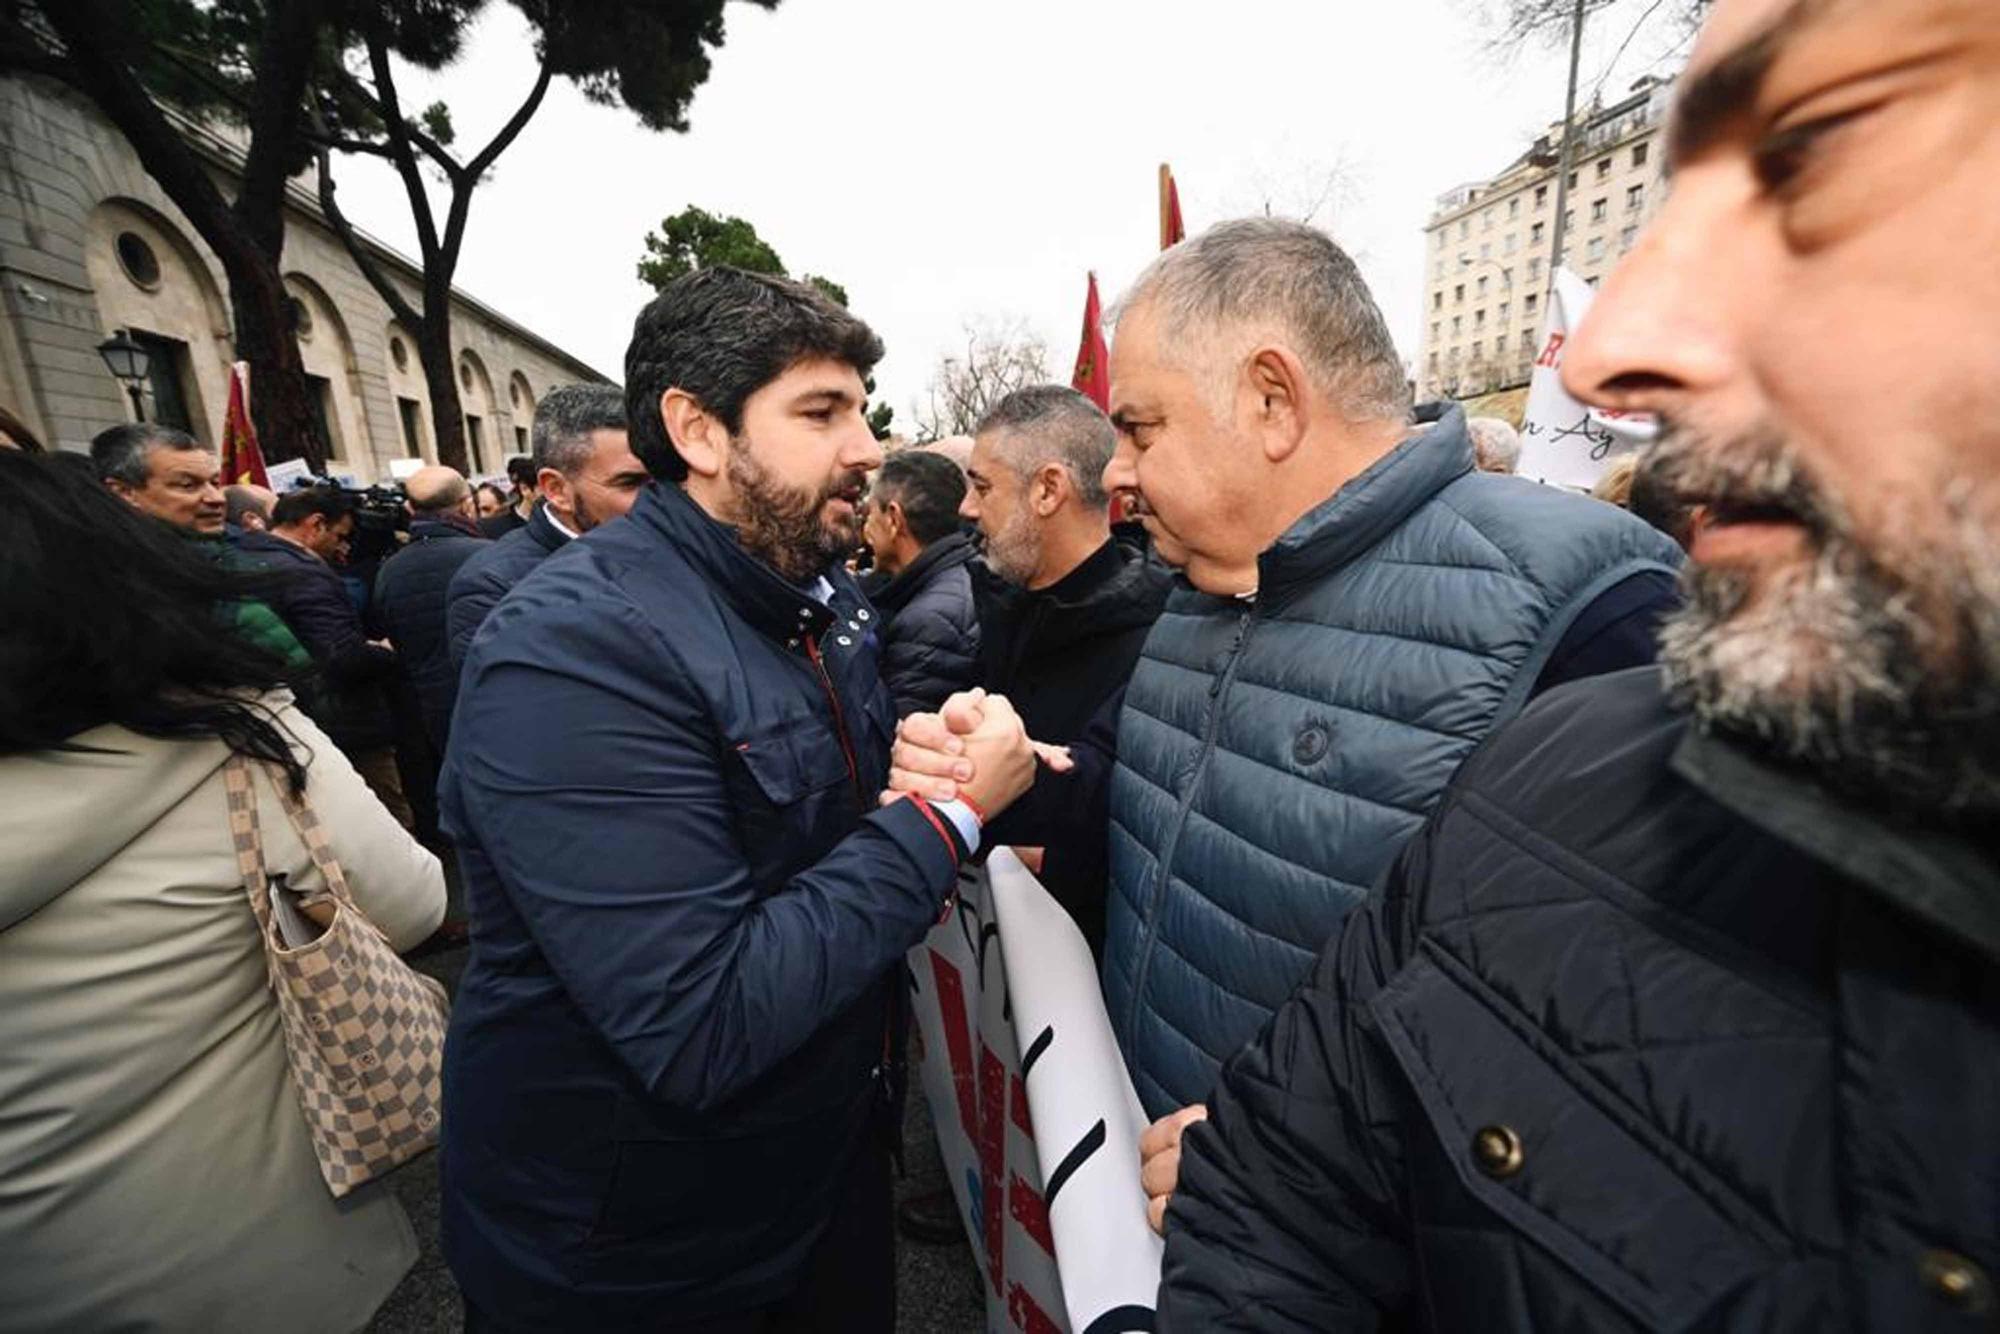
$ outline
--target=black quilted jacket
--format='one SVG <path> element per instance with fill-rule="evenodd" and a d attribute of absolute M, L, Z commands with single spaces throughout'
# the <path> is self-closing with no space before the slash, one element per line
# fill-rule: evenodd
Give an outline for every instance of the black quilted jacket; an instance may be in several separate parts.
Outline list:
<path fill-rule="evenodd" d="M 884 620 L 881 673 L 895 701 L 898 716 L 937 709 L 949 695 L 979 683 L 979 628 L 968 564 L 976 553 L 968 536 L 956 532 L 927 546 L 917 559 L 870 596 Z"/>
<path fill-rule="evenodd" d="M 1693 730 L 1663 702 L 1655 673 L 1642 668 L 1552 692 L 1467 763 L 1430 822 L 1263 1034 L 1226 1066 L 1208 1124 L 1190 1128 L 1169 1218 L 1160 1330 L 1993 1330 L 2000 1259 L 2000 869 L 1993 844 L 1889 823 Z"/>

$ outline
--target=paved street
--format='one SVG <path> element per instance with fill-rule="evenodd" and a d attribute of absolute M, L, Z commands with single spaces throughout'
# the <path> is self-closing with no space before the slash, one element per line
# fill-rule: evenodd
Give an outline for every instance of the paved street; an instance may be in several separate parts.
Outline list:
<path fill-rule="evenodd" d="M 401 1171 L 393 1181 L 424 1247 L 415 1267 L 387 1301 L 370 1327 L 374 1334 L 417 1334 L 459 1330 L 463 1320 L 458 1292 L 437 1250 L 439 1207 L 436 1154 L 431 1154 Z M 968 1248 L 923 1246 L 898 1239 L 899 1334 L 959 1334 L 980 1329 L 984 1318 L 977 1271 Z M 906 1116 L 904 1135 L 910 1175 L 898 1183 L 899 1199 L 943 1184 L 935 1138 L 920 1090 L 914 1090 Z M 454 989 L 467 952 L 460 948 L 418 960 L 418 967 Z"/>

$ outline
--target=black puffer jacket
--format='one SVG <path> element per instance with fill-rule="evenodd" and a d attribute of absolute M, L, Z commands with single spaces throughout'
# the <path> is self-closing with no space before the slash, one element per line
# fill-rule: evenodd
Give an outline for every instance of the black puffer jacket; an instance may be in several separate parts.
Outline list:
<path fill-rule="evenodd" d="M 1892 824 L 1692 729 L 1663 700 L 1655 671 L 1641 668 L 1554 691 L 1467 762 L 1430 822 L 1266 1031 L 1226 1066 L 1206 1124 L 1190 1128 L 1169 1218 L 1160 1330 L 1992 1330 L 2000 1252 L 2000 862 L 1993 847 Z"/>
<path fill-rule="evenodd" d="M 469 529 L 436 518 L 412 521 L 409 544 L 384 563 L 377 576 L 371 615 L 395 645 L 419 704 L 427 734 L 440 755 L 443 751 L 456 692 L 457 673 L 450 654 L 446 628 L 447 590 L 456 572 L 488 544 Z"/>
<path fill-rule="evenodd" d="M 882 675 L 895 701 L 898 716 L 936 709 L 953 693 L 979 684 L 979 627 L 968 565 L 976 553 L 970 537 L 958 532 L 928 545 L 918 557 L 871 596 L 884 621 Z"/>

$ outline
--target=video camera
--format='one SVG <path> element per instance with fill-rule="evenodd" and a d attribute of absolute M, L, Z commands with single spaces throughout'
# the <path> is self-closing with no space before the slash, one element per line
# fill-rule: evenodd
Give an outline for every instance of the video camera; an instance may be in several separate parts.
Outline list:
<path fill-rule="evenodd" d="M 354 531 L 349 546 L 348 567 L 371 569 L 399 547 L 398 537 L 409 528 L 406 489 L 398 482 L 381 483 L 364 487 L 347 485 L 338 479 L 316 477 L 297 485 L 325 487 L 340 490 L 353 505 Z"/>

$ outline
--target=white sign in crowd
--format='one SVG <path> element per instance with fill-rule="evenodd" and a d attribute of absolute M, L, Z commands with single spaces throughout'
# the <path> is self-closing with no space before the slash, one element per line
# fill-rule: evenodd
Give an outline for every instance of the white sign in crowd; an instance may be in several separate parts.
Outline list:
<path fill-rule="evenodd" d="M 987 1329 L 1032 1334 L 1110 1334 L 1151 1329 L 1163 1247 L 1146 1222 L 1146 1198 L 1139 1184 L 1138 1140 L 1147 1123 L 1111 1031 L 1092 954 L 1070 916 L 1011 853 L 1003 849 L 961 877 L 957 909 L 908 955 L 924 1083 L 948 1176 L 986 1285 Z"/>
<path fill-rule="evenodd" d="M 1653 438 L 1657 426 L 1651 414 L 1608 411 L 1587 407 L 1568 393 L 1561 381 L 1564 348 L 1572 332 L 1581 325 L 1595 292 L 1582 278 L 1566 268 L 1556 270 L 1548 310 L 1548 327 L 1532 372 L 1522 432 L 1521 454 L 1516 469 L 1518 475 L 1546 484 L 1588 490 L 1620 456 L 1637 450 Z"/>

